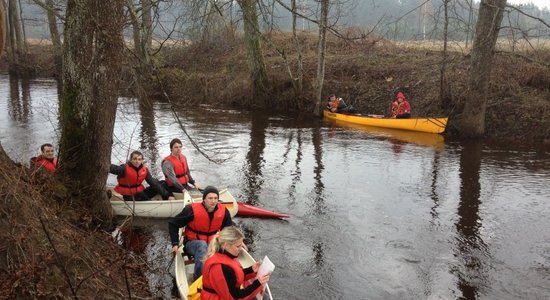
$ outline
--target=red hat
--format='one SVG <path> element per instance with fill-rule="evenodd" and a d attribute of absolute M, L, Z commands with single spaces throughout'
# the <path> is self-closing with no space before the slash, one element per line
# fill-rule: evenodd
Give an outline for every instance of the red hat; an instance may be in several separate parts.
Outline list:
<path fill-rule="evenodd" d="M 401 91 L 397 93 L 396 98 L 401 98 L 405 99 L 405 96 L 404 95 Z"/>

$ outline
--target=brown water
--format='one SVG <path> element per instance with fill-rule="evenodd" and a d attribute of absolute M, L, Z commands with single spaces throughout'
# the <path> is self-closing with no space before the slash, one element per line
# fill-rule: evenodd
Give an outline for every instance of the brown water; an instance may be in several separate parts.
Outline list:
<path fill-rule="evenodd" d="M 123 162 L 130 150 L 141 149 L 154 173 L 160 174 L 159 163 L 169 152 L 168 141 L 175 137 L 181 138 L 195 179 L 201 184 L 226 187 L 241 200 L 266 208 L 291 214 L 288 221 L 235 218 L 238 225 L 245 231 L 251 252 L 258 258 L 268 255 L 277 266 L 269 284 L 276 299 L 550 299 L 550 158 L 548 150 L 542 147 L 480 142 L 443 141 L 440 136 L 411 134 L 360 127 L 351 127 L 315 120 L 298 120 L 292 117 L 257 113 L 202 108 L 178 112 L 186 130 L 204 152 L 219 163 L 208 160 L 195 149 L 174 120 L 167 104 L 155 102 L 152 109 L 146 110 L 133 99 L 121 98 L 117 120 L 112 158 L 113 163 Z M 12 80 L 6 76 L 0 76 L 0 142 L 14 160 L 26 163 L 43 142 L 57 142 L 56 125 L 57 90 L 55 82 L 48 80 Z M 167 272 L 169 244 L 166 221 L 140 220 L 140 233 L 147 241 L 134 250 L 146 253 L 153 268 L 149 276 L 151 288 L 162 298 L 174 296 L 171 273 Z"/>

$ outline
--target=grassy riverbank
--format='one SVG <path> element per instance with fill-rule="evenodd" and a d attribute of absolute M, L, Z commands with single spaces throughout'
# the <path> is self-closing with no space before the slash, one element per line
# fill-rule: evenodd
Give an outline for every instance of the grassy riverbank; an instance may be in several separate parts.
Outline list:
<path fill-rule="evenodd" d="M 440 104 L 440 71 L 442 58 L 440 42 L 393 42 L 385 40 L 362 39 L 351 42 L 330 37 L 327 47 L 326 74 L 324 84 L 324 96 L 335 93 L 364 113 L 387 114 L 393 90 L 397 87 L 406 87 L 415 116 L 436 116 L 447 115 L 451 117 L 448 133 L 453 134 L 452 117 L 460 112 L 467 90 L 469 55 L 461 44 L 450 44 L 447 68 L 449 98 Z M 189 106 L 205 103 L 213 105 L 246 109 L 254 107 L 247 68 L 246 53 L 242 41 L 238 38 L 218 40 L 214 43 L 189 45 L 182 47 L 175 45 L 164 47 L 154 59 L 159 71 L 147 88 L 151 94 L 161 95 L 164 91 L 175 104 Z M 510 46 L 503 42 L 496 54 L 489 88 L 486 132 L 488 138 L 510 138 L 523 141 L 550 141 L 550 68 L 547 63 L 550 59 L 550 47 L 540 44 L 538 50 L 510 51 Z M 314 95 L 313 88 L 316 74 L 316 34 L 301 34 L 300 39 L 304 69 L 303 92 L 299 99 L 295 97 L 285 62 L 280 54 L 284 52 L 294 76 L 297 74 L 297 54 L 290 35 L 271 36 L 272 46 L 265 46 L 266 64 L 272 88 L 272 101 L 270 109 L 293 113 L 299 110 L 312 111 Z M 47 45 L 34 45 L 31 49 L 31 55 L 38 76 L 51 76 L 54 70 L 50 50 Z M 137 89 L 131 83 L 131 54 L 125 63 L 124 86 L 127 94 Z"/>

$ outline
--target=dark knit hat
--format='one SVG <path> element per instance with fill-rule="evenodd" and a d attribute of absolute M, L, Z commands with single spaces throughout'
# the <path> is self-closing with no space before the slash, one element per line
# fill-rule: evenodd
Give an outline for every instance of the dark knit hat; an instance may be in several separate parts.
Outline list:
<path fill-rule="evenodd" d="M 204 200 L 206 198 L 207 194 L 211 193 L 215 193 L 219 198 L 219 193 L 218 189 L 213 186 L 207 186 L 203 191 L 202 199 Z"/>

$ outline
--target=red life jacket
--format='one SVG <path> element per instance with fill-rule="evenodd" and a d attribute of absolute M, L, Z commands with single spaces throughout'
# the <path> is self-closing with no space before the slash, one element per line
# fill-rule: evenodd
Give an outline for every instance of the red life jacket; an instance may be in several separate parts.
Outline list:
<path fill-rule="evenodd" d="M 334 109 L 337 109 L 338 108 L 339 100 L 338 98 L 332 101 L 330 101 L 330 107 Z"/>
<path fill-rule="evenodd" d="M 227 282 L 222 272 L 211 272 L 212 267 L 219 264 L 229 266 L 235 274 L 236 280 L 235 288 L 239 289 L 244 282 L 245 277 L 244 272 L 238 261 L 224 254 L 216 253 L 206 260 L 203 267 L 203 288 L 201 291 L 201 299 L 206 300 L 210 300 L 233 299 L 233 297 L 230 293 L 227 284 Z M 221 283 L 226 282 L 225 288 L 221 289 L 219 288 L 215 290 L 212 283 Z"/>
<path fill-rule="evenodd" d="M 113 190 L 125 196 L 131 196 L 144 191 L 144 187 L 142 184 L 146 177 L 148 172 L 146 167 L 142 164 L 138 170 L 137 170 L 129 163 L 125 163 L 125 177 L 118 176 L 117 179 L 118 183 Z"/>
<path fill-rule="evenodd" d="M 167 160 L 171 162 L 174 168 L 175 174 L 178 180 L 178 181 L 181 185 L 185 185 L 189 182 L 189 178 L 187 174 L 188 170 L 188 166 L 186 158 L 183 154 L 179 154 L 179 159 L 172 155 L 170 155 L 164 158 L 163 163 L 166 159 Z M 165 179 L 168 186 L 174 186 L 174 185 L 170 179 L 165 175 Z"/>
<path fill-rule="evenodd" d="M 207 210 L 202 203 L 194 203 L 190 205 L 192 205 L 193 215 L 194 215 L 193 220 L 188 223 L 185 228 L 184 235 L 188 240 L 203 240 L 209 243 L 215 234 L 220 230 L 225 216 L 225 207 L 220 204 L 217 205 L 217 209 L 214 213 L 213 219 L 210 221 Z"/>
<path fill-rule="evenodd" d="M 58 165 L 58 161 L 56 157 L 52 160 L 47 159 L 40 155 L 41 156 L 31 158 L 31 162 L 38 167 L 43 167 L 46 171 L 50 173 L 54 173 L 56 170 Z"/>

